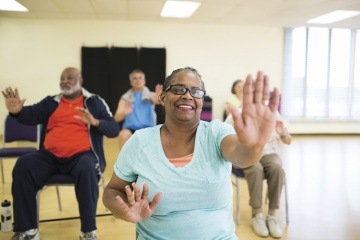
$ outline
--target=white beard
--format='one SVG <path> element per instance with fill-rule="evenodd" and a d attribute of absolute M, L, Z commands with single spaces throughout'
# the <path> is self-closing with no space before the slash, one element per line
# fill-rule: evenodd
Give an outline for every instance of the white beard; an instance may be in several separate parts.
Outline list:
<path fill-rule="evenodd" d="M 80 81 L 76 81 L 78 82 L 75 85 L 71 86 L 69 85 L 65 85 L 61 90 L 63 95 L 68 96 L 69 96 L 80 90 L 81 90 L 81 88 Z"/>

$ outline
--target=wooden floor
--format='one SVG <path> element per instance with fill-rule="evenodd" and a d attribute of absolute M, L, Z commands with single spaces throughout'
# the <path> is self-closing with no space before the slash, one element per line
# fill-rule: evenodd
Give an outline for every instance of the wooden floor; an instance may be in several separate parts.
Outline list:
<path fill-rule="evenodd" d="M 281 226 L 284 230 L 283 239 L 296 240 L 360 240 L 360 136 L 294 136 L 292 145 L 282 147 L 281 153 L 287 178 L 290 224 L 285 224 L 284 195 L 282 199 L 281 208 L 278 213 L 278 218 Z M 41 199 L 40 219 L 46 219 L 77 216 L 78 212 L 73 187 L 61 187 L 61 195 L 63 210 L 58 210 L 55 188 L 52 187 L 42 192 Z M 135 225 L 116 219 L 112 216 L 102 216 L 97 218 L 97 234 L 100 240 L 112 240 L 116 239 L 135 240 Z M 78 239 L 80 226 L 79 219 L 72 220 L 40 223 L 41 240 L 49 240 Z M 241 239 L 249 240 L 264 239 L 254 235 L 251 227 L 250 208 L 248 204 L 248 195 L 246 182 L 241 179 L 241 225 L 236 228 L 236 234 Z M 5 184 L 0 184 L 1 201 L 7 199 L 12 201 L 11 192 L 11 172 L 16 159 L 4 161 L 5 175 Z M 112 167 L 118 153 L 116 139 L 105 139 L 105 149 L 108 166 L 105 173 L 105 179 L 109 180 L 112 173 Z M 99 199 L 98 208 L 98 214 L 109 214 Z M 10 239 L 12 232 L 0 232 L 0 239 Z"/>

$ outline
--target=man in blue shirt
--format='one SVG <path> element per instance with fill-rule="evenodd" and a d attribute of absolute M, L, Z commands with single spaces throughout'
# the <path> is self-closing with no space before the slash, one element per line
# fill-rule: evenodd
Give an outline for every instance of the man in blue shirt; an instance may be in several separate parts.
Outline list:
<path fill-rule="evenodd" d="M 120 150 L 125 143 L 132 135 L 135 131 L 144 128 L 154 126 L 156 125 L 156 114 L 154 110 L 154 105 L 159 103 L 158 96 L 162 90 L 162 85 L 160 84 L 156 85 L 155 92 L 151 92 L 145 85 L 146 84 L 145 75 L 143 71 L 139 69 L 136 69 L 131 72 L 129 76 L 131 88 L 125 93 L 121 97 L 118 104 L 118 107 L 114 116 L 115 120 L 118 122 L 124 121 L 122 129 L 119 134 L 119 146 Z"/>

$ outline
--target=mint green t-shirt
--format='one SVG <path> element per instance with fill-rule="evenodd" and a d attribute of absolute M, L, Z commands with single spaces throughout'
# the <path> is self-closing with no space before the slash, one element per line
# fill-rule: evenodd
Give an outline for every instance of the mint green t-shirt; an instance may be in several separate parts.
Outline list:
<path fill-rule="evenodd" d="M 115 175 L 128 182 L 136 182 L 142 189 L 143 183 L 147 183 L 149 187 L 149 197 L 151 201 L 156 193 L 163 192 L 162 198 L 156 210 L 152 216 L 138 223 L 136 228 L 139 235 L 138 240 L 144 239 L 149 240 L 201 240 L 233 240 L 238 239 L 235 234 L 235 228 L 233 218 L 233 211 L 231 173 L 231 163 L 226 161 L 222 156 L 220 146 L 222 139 L 228 135 L 235 134 L 233 127 L 218 120 L 210 122 L 201 121 L 197 129 L 194 152 L 191 162 L 181 168 L 175 168 L 165 156 L 160 139 L 160 131 L 161 125 L 136 131 L 123 147 L 114 166 Z"/>

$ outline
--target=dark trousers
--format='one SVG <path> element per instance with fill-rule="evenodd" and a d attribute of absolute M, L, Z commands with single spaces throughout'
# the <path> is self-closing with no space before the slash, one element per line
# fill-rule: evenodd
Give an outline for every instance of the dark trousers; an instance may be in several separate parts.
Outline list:
<path fill-rule="evenodd" d="M 87 232 L 96 230 L 96 211 L 99 194 L 98 183 L 98 173 L 96 169 L 97 160 L 93 152 L 89 151 L 76 154 L 70 158 L 59 158 L 44 149 L 36 152 L 24 155 L 18 159 L 14 167 L 12 175 L 13 179 L 12 186 L 14 222 L 14 232 L 23 232 L 31 229 L 38 228 L 36 215 L 37 211 L 36 200 L 36 194 L 45 184 L 46 180 L 57 173 L 71 174 L 75 179 L 75 191 L 78 204 L 81 222 L 81 232 Z"/>

